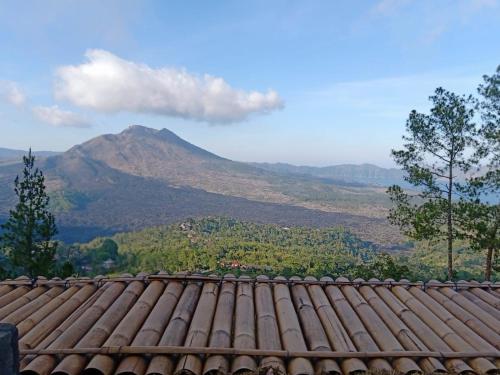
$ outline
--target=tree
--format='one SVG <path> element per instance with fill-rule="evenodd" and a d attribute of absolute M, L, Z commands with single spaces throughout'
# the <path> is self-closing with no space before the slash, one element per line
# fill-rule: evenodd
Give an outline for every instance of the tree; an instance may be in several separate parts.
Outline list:
<path fill-rule="evenodd" d="M 403 233 L 415 239 L 447 240 L 447 269 L 448 279 L 453 279 L 453 240 L 461 234 L 457 230 L 453 204 L 454 197 L 460 192 L 460 185 L 457 178 L 460 174 L 464 175 L 470 170 L 471 164 L 468 153 L 477 146 L 476 134 L 477 130 L 473 120 L 474 114 L 471 97 L 458 96 L 439 87 L 429 99 L 433 104 L 429 114 L 422 114 L 414 110 L 410 113 L 406 126 L 407 134 L 402 137 L 405 142 L 403 150 L 392 150 L 392 155 L 397 164 L 401 166 L 405 173 L 405 180 L 415 187 L 416 192 L 412 194 L 405 191 L 398 185 L 391 186 L 388 190 L 389 197 L 395 206 L 390 212 L 388 218 L 391 223 L 399 226 Z"/>
<path fill-rule="evenodd" d="M 482 98 L 478 105 L 482 120 L 482 125 L 480 131 L 481 136 L 483 141 L 480 150 L 484 152 L 481 156 L 489 155 L 490 159 L 489 166 L 492 174 L 496 174 L 496 179 L 490 180 L 496 183 L 496 189 L 499 190 L 499 178 L 498 178 L 500 163 L 500 64 L 492 76 L 483 75 L 484 84 L 479 85 L 478 92 Z"/>
<path fill-rule="evenodd" d="M 14 190 L 18 200 L 14 210 L 11 210 L 7 222 L 2 225 L 3 232 L 0 238 L 0 244 L 5 248 L 12 265 L 28 273 L 30 277 L 49 274 L 54 264 L 54 260 L 57 244 L 52 238 L 57 232 L 54 216 L 48 211 L 49 198 L 45 190 L 45 181 L 42 171 L 35 167 L 35 157 L 30 150 L 28 155 L 23 157 L 24 168 L 21 177 L 16 177 Z"/>
<path fill-rule="evenodd" d="M 490 280 L 493 267 L 495 263 L 496 253 L 500 245 L 499 227 L 500 221 L 500 206 L 497 199 L 500 188 L 500 65 L 492 76 L 483 76 L 484 84 L 479 85 L 478 89 L 481 99 L 477 104 L 477 108 L 480 113 L 482 122 L 479 131 L 479 141 L 476 150 L 471 159 L 474 164 L 478 165 L 479 175 L 469 177 L 461 190 L 463 194 L 457 206 L 457 213 L 461 218 L 461 224 L 463 231 L 463 236 L 469 240 L 471 248 L 478 251 L 486 250 L 485 274 L 485 280 Z M 478 162 L 482 159 L 488 160 L 484 170 L 480 170 L 481 164 Z"/>
<path fill-rule="evenodd" d="M 499 227 L 500 223 L 500 205 L 483 202 L 479 199 L 471 200 L 465 199 L 461 199 L 455 206 L 460 227 L 463 232 L 462 238 L 466 238 L 471 249 L 475 251 L 482 251 L 486 250 L 486 258 L 484 276 L 484 280 L 490 280 L 493 269 L 496 263 L 496 252 L 500 245 Z"/>
<path fill-rule="evenodd" d="M 361 277 L 367 280 L 372 278 L 376 278 L 380 280 L 384 280 L 390 278 L 398 280 L 409 277 L 410 271 L 407 265 L 399 265 L 390 254 L 384 253 L 379 253 L 373 260 L 357 265 L 354 269 L 355 277 Z"/>

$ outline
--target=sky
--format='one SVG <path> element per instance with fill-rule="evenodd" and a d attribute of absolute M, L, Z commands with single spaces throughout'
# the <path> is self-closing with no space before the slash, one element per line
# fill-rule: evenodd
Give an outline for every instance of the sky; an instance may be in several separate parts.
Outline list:
<path fill-rule="evenodd" d="M 71 1 L 0 1 L 0 147 L 24 149 L 63 151 L 100 134 L 120 132 L 133 123 L 159 129 L 168 128 L 190 142 L 225 157 L 241 161 L 274 162 L 321 166 L 348 163 L 371 163 L 383 166 L 393 166 L 389 151 L 400 146 L 408 113 L 413 109 L 424 112 L 429 109 L 428 98 L 438 86 L 463 94 L 474 93 L 484 74 L 492 74 L 500 63 L 500 0 L 256 1 Z"/>

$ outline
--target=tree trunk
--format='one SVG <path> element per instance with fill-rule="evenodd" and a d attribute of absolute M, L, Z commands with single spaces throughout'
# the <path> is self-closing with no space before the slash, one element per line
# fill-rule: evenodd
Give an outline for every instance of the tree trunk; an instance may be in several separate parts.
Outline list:
<path fill-rule="evenodd" d="M 491 277 L 492 266 L 492 262 L 494 250 L 493 247 L 489 247 L 487 251 L 486 263 L 485 270 L 485 279 L 486 281 L 490 281 Z"/>
<path fill-rule="evenodd" d="M 450 162 L 449 167 L 448 195 L 447 199 L 448 203 L 447 210 L 447 243 L 448 247 L 447 251 L 448 269 L 448 280 L 453 280 L 453 238 L 452 215 L 452 199 L 453 179 L 452 168 L 453 164 Z"/>
<path fill-rule="evenodd" d="M 492 229 L 490 233 L 490 246 L 488 247 L 486 260 L 485 271 L 485 280 L 490 282 L 492 270 L 493 264 L 495 260 L 496 250 L 496 245 L 497 241 L 496 241 L 499 222 L 498 209 L 497 207 L 495 224 Z"/>

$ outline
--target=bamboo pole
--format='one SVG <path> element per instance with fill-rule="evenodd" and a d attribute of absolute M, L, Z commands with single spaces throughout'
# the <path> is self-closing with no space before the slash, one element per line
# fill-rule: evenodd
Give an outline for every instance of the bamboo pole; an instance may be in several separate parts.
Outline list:
<path fill-rule="evenodd" d="M 459 293 L 448 287 L 443 288 L 439 288 L 440 293 L 441 293 L 450 299 L 477 318 L 479 319 L 486 325 L 495 332 L 500 335 L 500 326 L 497 319 Z"/>
<path fill-rule="evenodd" d="M 152 281 L 140 296 L 139 298 L 116 327 L 113 332 L 104 343 L 104 346 L 122 346 L 129 345 L 137 332 L 140 328 L 151 310 L 157 301 L 163 291 L 164 283 L 160 281 Z M 84 373 L 98 373 L 102 375 L 111 375 L 115 365 L 113 358 L 105 355 L 98 355 L 93 357 L 85 369 Z"/>
<path fill-rule="evenodd" d="M 500 298 L 498 298 L 491 293 L 489 293 L 486 291 L 479 288 L 472 288 L 471 287 L 470 292 L 474 294 L 478 297 L 498 310 L 500 310 Z"/>
<path fill-rule="evenodd" d="M 44 293 L 34 299 L 30 302 L 19 308 L 11 312 L 9 315 L 2 319 L 2 322 L 16 325 L 38 310 L 46 305 L 59 296 L 64 290 L 63 288 L 59 287 L 51 288 Z"/>
<path fill-rule="evenodd" d="M 300 351 L 278 350 L 246 349 L 201 347 L 174 346 L 124 346 L 120 347 L 103 347 L 79 348 L 57 349 L 20 349 L 21 355 L 59 355 L 64 356 L 76 354 L 87 355 L 104 354 L 104 355 L 145 354 L 155 355 L 167 354 L 171 355 L 178 354 L 222 355 L 231 356 L 245 355 L 257 357 L 264 356 L 273 356 L 288 359 L 303 357 L 308 358 L 359 358 L 363 359 L 376 358 L 399 358 L 403 357 L 422 358 L 430 357 L 443 359 L 450 358 L 475 358 L 479 357 L 500 358 L 500 351 L 486 352 L 461 352 L 449 351 L 445 352 L 433 351 L 379 351 L 371 352 L 367 351 L 351 352 L 325 351 Z"/>
<path fill-rule="evenodd" d="M 81 289 L 75 286 L 66 290 L 61 294 L 47 303 L 42 307 L 38 309 L 26 318 L 19 322 L 18 321 L 17 327 L 20 339 L 28 332 L 28 331 L 34 327 L 47 316 L 48 316 L 58 308 L 61 306 L 77 292 Z"/>
<path fill-rule="evenodd" d="M 209 347 L 214 348 L 227 348 L 231 347 L 231 336 L 235 302 L 235 291 L 236 287 L 234 282 L 223 281 L 218 300 L 213 322 L 209 344 Z M 220 375 L 229 373 L 229 362 L 227 357 L 219 355 L 213 355 L 206 359 L 203 371 L 203 375 L 214 374 Z M 226 278 L 233 278 L 233 275 L 227 275 Z"/>
<path fill-rule="evenodd" d="M 308 285 L 307 288 L 317 314 L 328 337 L 331 346 L 338 352 L 356 352 L 357 350 L 330 303 L 322 287 L 318 285 Z M 360 360 L 356 358 L 347 358 L 340 363 L 344 374 L 353 374 L 367 371 L 366 365 Z"/>
<path fill-rule="evenodd" d="M 36 298 L 42 294 L 47 290 L 45 287 L 37 287 L 33 289 L 29 290 L 23 287 L 17 294 L 18 288 L 17 288 L 0 299 L 1 300 L 5 300 L 10 302 L 8 303 L 1 303 L 4 301 L 0 301 L 0 306 L 2 306 L 0 309 L 0 321 L 1 321 L 10 314 Z"/>
<path fill-rule="evenodd" d="M 280 330 L 283 347 L 289 351 L 305 352 L 307 349 L 296 313 L 292 302 L 288 285 L 279 283 L 274 285 L 274 302 Z M 314 370 L 311 362 L 303 357 L 298 357 L 291 360 L 288 364 L 288 373 L 295 375 L 313 374 Z"/>
<path fill-rule="evenodd" d="M 410 329 L 430 350 L 442 352 L 448 352 L 452 351 L 449 345 L 434 332 L 429 325 L 425 323 L 411 310 L 393 293 L 394 289 L 393 287 L 390 291 L 387 287 L 375 287 L 374 289 L 377 294 L 383 301 Z M 473 372 L 471 367 L 461 359 L 447 359 L 444 363 L 449 372 L 458 373 Z"/>
<path fill-rule="evenodd" d="M 45 318 L 38 326 L 30 331 L 19 343 L 20 348 L 46 349 L 78 320 L 81 315 L 85 314 L 108 288 L 110 284 L 106 285 L 101 288 L 97 289 L 95 284 L 87 284 L 74 296 L 65 304 L 58 309 L 55 314 Z M 22 370 L 36 357 L 32 355 L 25 355 L 20 362 L 20 369 Z M 29 336 L 34 337 L 36 341 L 30 346 L 31 341 L 27 340 Z M 84 291 L 90 289 L 89 296 L 83 295 Z M 48 368 L 48 372 L 53 368 Z"/>
<path fill-rule="evenodd" d="M 429 289 L 426 293 L 436 301 L 436 302 L 464 324 L 471 329 L 482 338 L 497 349 L 500 349 L 500 336 L 493 330 L 492 330 L 474 315 L 469 312 L 437 290 L 435 289 Z M 443 320 L 444 316 L 440 316 Z M 500 326 L 500 322 L 496 323 Z"/>
<path fill-rule="evenodd" d="M 396 338 L 381 318 L 366 301 L 354 287 L 350 286 L 343 286 L 341 289 L 344 295 L 356 312 L 372 338 L 373 338 L 380 350 L 391 351 L 404 351 L 403 347 Z M 393 361 L 392 366 L 397 372 L 405 374 L 414 373 L 422 373 L 421 369 L 418 366 L 412 359 L 406 358 L 400 358 Z"/>
<path fill-rule="evenodd" d="M 144 290 L 144 283 L 137 281 L 132 281 L 126 288 L 106 310 L 92 327 L 77 343 L 75 347 L 98 347 L 102 345 L 133 305 Z M 87 362 L 86 356 L 77 355 L 73 355 L 65 358 L 57 365 L 53 372 L 55 374 L 79 375 Z"/>
<path fill-rule="evenodd" d="M 257 336 L 257 344 L 259 349 L 264 350 L 281 350 L 282 346 L 276 314 L 273 299 L 272 291 L 269 283 L 259 282 L 267 279 L 267 276 L 261 276 L 257 278 L 258 282 L 255 287 L 255 300 L 256 314 Z M 286 372 L 283 360 L 281 358 L 270 356 L 264 356 L 261 360 L 259 366 L 262 371 L 266 373 L 271 370 L 275 373 L 282 374 Z"/>
<path fill-rule="evenodd" d="M 367 351 L 380 351 L 376 343 L 366 330 L 363 324 L 343 294 L 340 287 L 331 285 L 326 287 L 326 292 L 331 304 L 335 309 L 337 314 L 341 320 L 343 325 L 349 333 L 358 350 Z M 375 371 L 387 371 L 391 372 L 392 368 L 386 359 L 377 358 L 368 362 L 369 369 Z"/>
<path fill-rule="evenodd" d="M 475 351 L 473 347 L 459 335 L 443 322 L 418 299 L 407 290 L 399 286 L 392 289 L 394 293 L 402 302 L 425 322 L 431 329 L 437 333 L 439 337 L 447 343 L 453 350 L 460 351 Z M 472 368 L 481 373 L 486 373 L 495 370 L 497 367 L 485 358 L 477 358 L 470 361 L 469 362 Z"/>
<path fill-rule="evenodd" d="M 414 351 L 429 351 L 428 347 L 414 334 L 411 330 L 383 301 L 376 293 L 373 288 L 366 286 L 362 286 L 358 290 L 364 298 L 378 315 L 384 322 L 401 344 L 405 350 Z M 435 358 L 425 358 L 420 360 L 418 364 L 426 374 L 446 372 L 446 368 Z"/>
<path fill-rule="evenodd" d="M 234 330 L 234 336 L 233 347 L 239 349 L 256 349 L 256 344 L 255 330 L 254 296 L 252 283 L 247 282 L 251 279 L 249 277 L 241 276 L 238 283 L 236 297 L 235 323 Z M 254 358 L 247 356 L 238 356 L 233 361 L 231 373 L 255 372 L 257 368 L 257 364 Z"/>
<path fill-rule="evenodd" d="M 63 325 L 59 327 L 62 322 L 66 323 L 71 321 L 71 317 L 75 312 L 84 313 L 78 309 L 82 306 L 92 300 L 91 297 L 96 295 L 96 287 L 93 285 L 85 285 L 66 302 L 58 307 L 53 313 L 44 317 L 33 314 L 29 319 L 22 322 L 17 326 L 21 337 L 20 344 L 20 348 L 36 348 L 44 340 L 48 345 L 61 333 L 67 328 Z M 41 346 L 46 348 L 46 345 Z"/>
<path fill-rule="evenodd" d="M 500 290 L 498 289 L 494 290 L 496 289 L 491 289 L 490 292 L 495 296 L 500 299 Z"/>
<path fill-rule="evenodd" d="M 4 285 L 0 286 L 0 297 L 1 297 L 10 292 L 14 289 L 14 286 L 8 285 Z"/>
<path fill-rule="evenodd" d="M 486 312 L 494 317 L 495 319 L 500 320 L 500 310 L 496 309 L 485 301 L 469 291 L 470 290 L 460 290 L 459 293 Z"/>
<path fill-rule="evenodd" d="M 187 348 L 191 346 L 198 347 L 205 347 L 208 343 L 210 331 L 216 307 L 219 288 L 217 283 L 204 283 L 203 288 L 185 340 L 184 344 Z M 175 374 L 188 374 L 201 375 L 203 366 L 201 358 L 197 355 L 189 354 L 181 357 L 177 363 Z"/>
<path fill-rule="evenodd" d="M 455 333 L 459 335 L 475 349 L 487 351 L 496 349 L 496 348 L 452 314 L 443 306 L 430 296 L 431 290 L 427 293 L 413 287 L 408 290 L 409 292 L 425 305 L 433 314 L 448 325 Z M 462 311 L 458 310 L 454 313 L 466 313 L 462 308 Z M 470 321 L 471 324 L 477 321 L 472 317 L 469 318 L 474 319 Z M 494 341 L 497 338 L 493 338 Z"/>
<path fill-rule="evenodd" d="M 177 281 L 170 281 L 167 285 L 163 293 L 159 299 L 143 325 L 135 337 L 132 343 L 133 346 L 153 346 L 157 345 L 161 338 L 184 289 L 182 283 Z M 145 357 L 136 355 L 134 356 L 128 356 L 122 359 L 116 371 L 116 375 L 121 375 L 133 373 L 137 375 L 143 375 L 146 370 L 147 363 Z"/>
<path fill-rule="evenodd" d="M 331 347 L 325 332 L 313 306 L 306 288 L 303 284 L 299 284 L 291 286 L 292 297 L 309 350 L 316 351 L 331 351 Z M 341 371 L 336 361 L 329 359 L 323 359 L 316 362 L 315 367 L 315 373 L 323 374 L 340 375 Z M 290 279 L 293 280 L 299 280 L 298 276 Z"/>
<path fill-rule="evenodd" d="M 185 287 L 176 307 L 159 343 L 160 346 L 171 345 L 178 346 L 183 344 L 187 333 L 188 328 L 195 310 L 201 290 L 201 284 L 192 282 Z M 173 373 L 173 362 L 172 357 L 165 355 L 155 356 L 151 361 L 145 373 L 149 375 L 156 374 L 164 375 Z"/>
<path fill-rule="evenodd" d="M 125 283 L 113 283 L 103 290 L 87 309 L 81 314 L 73 313 L 67 320 L 69 324 L 64 323 L 46 339 L 49 343 L 52 339 L 51 335 L 56 338 L 47 346 L 52 349 L 72 348 L 91 328 L 101 315 L 103 315 L 109 307 L 122 292 L 125 288 Z M 29 363 L 25 367 L 21 373 L 36 374 L 42 375 L 49 374 L 54 368 L 56 364 L 56 359 L 51 356 L 38 356 Z M 43 341 L 39 345 L 46 345 Z"/>

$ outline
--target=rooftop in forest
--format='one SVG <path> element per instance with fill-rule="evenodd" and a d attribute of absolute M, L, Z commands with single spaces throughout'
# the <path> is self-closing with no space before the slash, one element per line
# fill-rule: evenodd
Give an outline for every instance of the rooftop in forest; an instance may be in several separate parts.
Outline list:
<path fill-rule="evenodd" d="M 500 366 L 500 283 L 456 282 L 424 282 L 333 279 L 266 277 L 205 276 L 181 274 L 169 275 L 161 272 L 154 275 L 140 274 L 109 277 L 30 280 L 26 277 L 0 282 L 0 322 L 17 325 L 21 355 L 21 375 L 42 375 L 117 374 L 121 375 L 182 374 L 202 375 L 235 373 L 342 374 L 383 370 L 401 373 L 499 373 Z"/>

